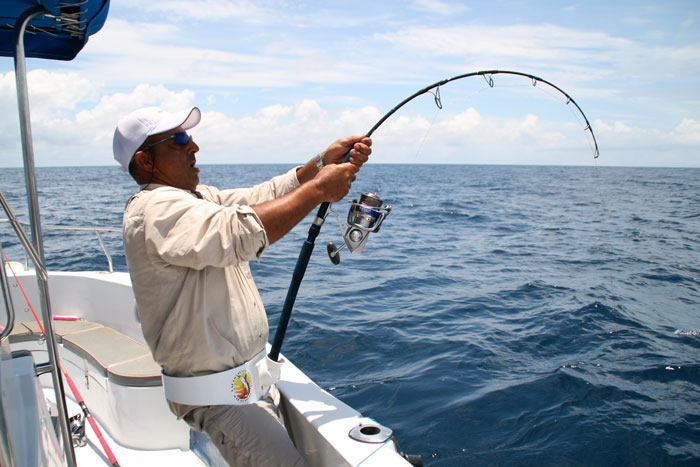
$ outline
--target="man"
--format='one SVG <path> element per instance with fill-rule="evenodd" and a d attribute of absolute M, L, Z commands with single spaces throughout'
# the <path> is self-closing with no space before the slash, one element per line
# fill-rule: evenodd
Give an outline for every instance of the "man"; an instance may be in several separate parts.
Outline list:
<path fill-rule="evenodd" d="M 340 200 L 346 195 L 356 173 L 371 153 L 371 139 L 360 136 L 339 139 L 306 164 L 251 188 L 222 190 L 199 184 L 196 155 L 200 147 L 185 132 L 200 123 L 201 114 L 197 107 L 178 113 L 169 113 L 157 108 L 141 109 L 122 118 L 116 126 L 113 143 L 114 157 L 142 188 L 128 201 L 124 215 L 124 247 L 143 332 L 155 359 L 163 368 L 164 375 L 180 380 L 202 375 L 217 375 L 244 364 L 264 352 L 268 337 L 267 317 L 248 265 L 249 260 L 260 257 L 267 247 L 283 236 L 321 202 Z M 206 432 L 231 465 L 302 465 L 303 461 L 291 443 L 278 413 L 279 394 L 273 385 L 263 398 L 252 404 L 234 406 L 169 402 L 170 409 L 195 429 Z M 350 162 L 341 162 L 349 150 Z"/>

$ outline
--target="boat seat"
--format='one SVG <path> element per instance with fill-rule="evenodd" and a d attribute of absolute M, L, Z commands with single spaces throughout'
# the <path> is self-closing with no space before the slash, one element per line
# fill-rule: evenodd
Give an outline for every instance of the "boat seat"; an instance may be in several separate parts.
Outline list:
<path fill-rule="evenodd" d="M 149 347 L 113 329 L 97 323 L 79 320 L 77 321 L 54 321 L 53 324 L 58 343 L 75 354 L 84 358 L 88 361 L 106 377 L 115 383 L 123 386 L 144 387 L 162 386 L 161 368 L 153 359 Z M 9 337 L 11 343 L 19 342 L 34 341 L 43 337 L 38 324 L 34 322 L 17 323 Z"/>

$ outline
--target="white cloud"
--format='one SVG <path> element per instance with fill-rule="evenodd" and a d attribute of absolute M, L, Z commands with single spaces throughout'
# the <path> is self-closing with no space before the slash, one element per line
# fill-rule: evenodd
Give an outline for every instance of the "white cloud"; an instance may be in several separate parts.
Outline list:
<path fill-rule="evenodd" d="M 275 104 L 264 108 L 259 111 L 260 115 L 261 115 L 266 119 L 274 122 L 279 121 L 288 117 L 291 115 L 293 110 L 291 106 L 283 106 L 279 104 Z"/>
<path fill-rule="evenodd" d="M 490 57 L 495 62 L 501 61 L 502 57 L 554 61 L 558 60 L 577 61 L 581 58 L 599 58 L 601 52 L 613 50 L 628 49 L 633 43 L 627 39 L 613 37 L 603 33 L 577 30 L 554 25 L 522 25 L 500 26 L 476 25 L 472 26 L 428 27 L 407 28 L 380 34 L 376 37 L 385 40 L 405 48 L 420 52 L 425 55 Z M 591 44 L 596 44 L 595 49 L 591 50 Z"/>
<path fill-rule="evenodd" d="M 335 117 L 331 116 L 316 100 L 302 100 L 292 107 L 277 105 L 265 107 L 247 116 L 239 118 L 231 117 L 219 112 L 203 112 L 201 124 L 192 131 L 196 141 L 200 147 L 199 162 L 205 164 L 228 163 L 287 163 L 304 162 L 338 138 L 354 134 L 362 134 L 367 128 L 368 120 L 377 116 L 379 110 L 366 108 L 355 111 L 348 110 Z"/>
<path fill-rule="evenodd" d="M 694 120 L 688 118 L 684 118 L 681 122 L 675 129 L 675 133 L 678 137 L 679 141 L 684 142 L 691 144 L 700 144 L 700 121 Z M 697 158 L 700 159 L 700 153 Z"/>
<path fill-rule="evenodd" d="M 105 95 L 95 103 L 94 98 L 100 92 L 85 80 L 78 79 L 72 72 L 67 74 L 35 70 L 28 73 L 31 121 L 36 165 L 40 166 L 71 165 L 103 165 L 111 163 L 111 148 L 113 131 L 119 118 L 140 107 L 155 105 L 171 110 L 178 110 L 193 105 L 194 95 L 191 91 L 172 92 L 163 86 L 138 85 L 129 93 L 117 93 Z M 0 166 L 18 166 L 22 164 L 17 105 L 14 86 L 8 84 L 8 80 L 14 77 L 12 73 L 0 74 L 0 102 L 7 103 L 9 112 L 0 124 L 0 145 L 7 150 L 0 153 Z M 51 92 L 57 87 L 62 90 L 57 95 Z"/>
<path fill-rule="evenodd" d="M 376 162 L 529 163 L 555 163 L 586 164 L 591 161 L 592 151 L 586 144 L 582 126 L 574 121 L 549 121 L 532 112 L 507 118 L 486 115 L 472 107 L 454 114 L 415 110 L 391 116 L 374 134 Z M 196 104 L 198 97 L 192 90 L 174 91 L 163 85 L 139 84 L 128 92 L 114 92 L 95 99 L 102 91 L 73 74 L 35 70 L 29 73 L 30 97 L 33 102 L 44 100 L 51 105 L 38 105 L 31 110 L 37 165 L 108 165 L 112 163 L 111 140 L 116 120 L 138 107 L 156 105 L 172 110 L 179 110 Z M 373 106 L 350 106 L 331 112 L 316 99 L 303 99 L 292 105 L 275 104 L 261 107 L 236 118 L 221 112 L 203 110 L 202 124 L 192 131 L 201 149 L 200 163 L 302 162 L 339 137 L 366 132 L 384 114 Z M 700 166 L 700 150 L 700 121 L 686 117 L 668 129 L 639 127 L 622 120 L 610 123 L 597 119 L 593 124 L 601 149 L 600 163 L 604 165 L 663 165 L 667 163 Z M 0 125 L 0 144 L 7 150 L 0 155 L 0 166 L 15 166 L 21 163 L 13 73 L 0 74 L 0 102 L 15 110 Z M 62 90 L 56 96 L 51 91 L 56 84 Z"/>
<path fill-rule="evenodd" d="M 89 41 L 83 56 L 89 66 L 85 68 L 85 73 L 97 80 L 115 86 L 142 82 L 192 85 L 238 86 L 242 85 L 279 86 L 288 84 L 279 71 L 289 64 L 289 59 L 282 59 L 251 53 L 237 53 L 199 46 L 195 43 L 182 41 L 183 31 L 173 24 L 130 22 L 116 19 L 107 23 L 101 32 Z"/>
<path fill-rule="evenodd" d="M 521 118 L 496 118 L 483 115 L 472 107 L 451 117 L 433 123 L 421 115 L 410 116 L 402 115 L 389 120 L 377 133 L 375 144 L 388 162 L 428 163 L 432 162 L 451 163 L 512 163 L 530 164 L 541 163 L 556 163 L 586 164 L 592 162 L 592 152 L 586 144 L 581 127 L 575 124 L 543 121 L 537 115 L 527 114 Z M 561 158 L 565 154 L 565 160 Z"/>
<path fill-rule="evenodd" d="M 473 107 L 455 114 L 425 115 L 419 112 L 391 116 L 374 134 L 376 162 L 529 163 L 555 163 L 586 164 L 591 161 L 591 149 L 587 147 L 582 126 L 572 121 L 546 121 L 536 114 L 528 113 L 518 118 L 500 118 L 484 115 Z M 194 105 L 198 99 L 192 90 L 173 91 L 162 85 L 139 84 L 129 92 L 106 94 L 96 102 L 92 99 L 99 91 L 69 74 L 36 70 L 29 73 L 31 100 L 50 99 L 53 105 L 33 111 L 32 120 L 37 165 L 111 165 L 111 140 L 116 120 L 138 107 L 154 105 L 176 111 Z M 202 124 L 192 131 L 201 150 L 199 163 L 302 162 L 339 137 L 363 133 L 383 115 L 375 106 L 349 107 L 332 114 L 316 100 L 306 99 L 291 105 L 276 104 L 259 108 L 244 116 L 235 118 L 224 113 L 203 110 Z M 600 163 L 604 165 L 619 165 L 622 161 L 630 165 L 661 165 L 665 162 L 699 166 L 700 157 L 693 158 L 687 154 L 700 154 L 700 121 L 685 117 L 674 127 L 667 129 L 638 127 L 623 121 L 608 123 L 597 119 L 593 124 L 602 151 Z M 21 163 L 18 126 L 15 110 L 12 118 L 3 119 L 0 144 L 8 150 L 0 156 L 0 165 L 15 166 Z M 0 101 L 15 108 L 13 74 L 0 74 Z M 59 83 L 63 90 L 59 97 L 50 95 L 48 81 Z"/>
<path fill-rule="evenodd" d="M 136 22 L 114 19 L 107 23 L 101 32 L 91 39 L 81 56 L 84 74 L 93 80 L 113 86 L 122 86 L 144 81 L 173 85 L 229 88 L 236 87 L 288 87 L 308 82 L 321 83 L 345 83 L 366 81 L 376 74 L 372 63 L 359 63 L 345 58 L 346 52 L 336 54 L 333 43 L 319 43 L 312 46 L 298 43 L 291 43 L 282 36 L 270 35 L 254 48 L 246 51 L 241 45 L 232 51 L 226 49 L 237 43 L 236 36 L 218 43 L 211 41 L 204 43 L 198 40 L 186 26 L 168 23 Z"/>
<path fill-rule="evenodd" d="M 308 99 L 302 101 L 297 107 L 295 114 L 296 121 L 302 124 L 307 124 L 312 125 L 318 122 L 323 122 L 327 121 L 328 115 L 315 100 Z"/>
<path fill-rule="evenodd" d="M 671 166 L 678 165 L 685 166 L 700 167 L 700 122 L 685 117 L 678 125 L 670 129 L 658 128 L 645 128 L 632 126 L 622 121 L 607 123 L 597 119 L 593 124 L 601 147 L 601 163 L 608 165 L 632 165 Z M 605 158 L 606 153 L 612 156 L 612 163 L 606 163 Z"/>
<path fill-rule="evenodd" d="M 592 151 L 586 144 L 582 129 L 578 124 L 542 121 L 537 115 L 529 114 L 519 119 L 496 119 L 485 116 L 471 108 L 454 116 L 433 122 L 421 114 L 393 116 L 374 135 L 374 155 L 372 160 L 379 163 L 426 163 L 430 162 L 469 163 L 505 163 L 515 158 L 517 164 L 555 163 L 587 164 L 592 161 Z M 232 118 L 218 112 L 204 112 L 200 126 L 193 131 L 201 149 L 199 163 L 302 162 L 338 137 L 362 133 L 382 115 L 374 106 L 345 110 L 337 117 L 328 113 L 315 101 L 306 100 L 297 104 L 293 108 L 278 106 L 264 108 L 253 115 L 241 118 Z"/>
<path fill-rule="evenodd" d="M 60 114 L 75 109 L 78 102 L 89 100 L 96 100 L 99 96 L 99 89 L 87 79 L 75 73 L 60 73 L 40 69 L 29 72 L 27 76 L 27 84 L 29 91 L 31 111 L 32 116 L 44 119 L 51 115 Z M 8 109 L 17 107 L 15 76 L 13 72 L 0 73 L 0 98 L 4 108 Z"/>

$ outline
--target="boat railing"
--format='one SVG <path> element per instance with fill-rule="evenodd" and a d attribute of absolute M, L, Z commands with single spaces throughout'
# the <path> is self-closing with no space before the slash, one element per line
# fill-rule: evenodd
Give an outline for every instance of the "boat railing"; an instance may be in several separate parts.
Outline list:
<path fill-rule="evenodd" d="M 107 232 L 121 232 L 121 228 L 116 227 L 96 226 L 70 226 L 50 225 L 42 224 L 41 228 L 44 230 L 82 231 L 93 231 L 96 235 L 98 241 L 108 263 L 108 269 L 110 273 L 114 272 L 112 257 L 102 237 L 102 233 Z M 24 266 L 25 270 L 29 270 L 29 258 L 25 249 L 24 251 Z M 25 231 L 30 228 L 30 224 L 22 221 L 16 221 Z M 0 220 L 0 224 L 5 223 L 10 223 L 9 219 L 5 218 Z"/>

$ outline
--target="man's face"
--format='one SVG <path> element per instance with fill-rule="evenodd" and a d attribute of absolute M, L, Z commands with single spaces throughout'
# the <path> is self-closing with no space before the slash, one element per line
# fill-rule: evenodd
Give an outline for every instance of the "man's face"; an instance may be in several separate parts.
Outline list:
<path fill-rule="evenodd" d="M 157 144 L 149 149 L 153 157 L 154 169 L 152 183 L 163 184 L 187 190 L 194 191 L 199 182 L 199 169 L 195 167 L 196 160 L 195 154 L 200 149 L 192 139 L 187 144 L 178 144 L 172 138 L 167 141 Z M 180 127 L 157 135 L 152 138 L 155 142 L 179 132 L 184 132 L 183 128 Z"/>

